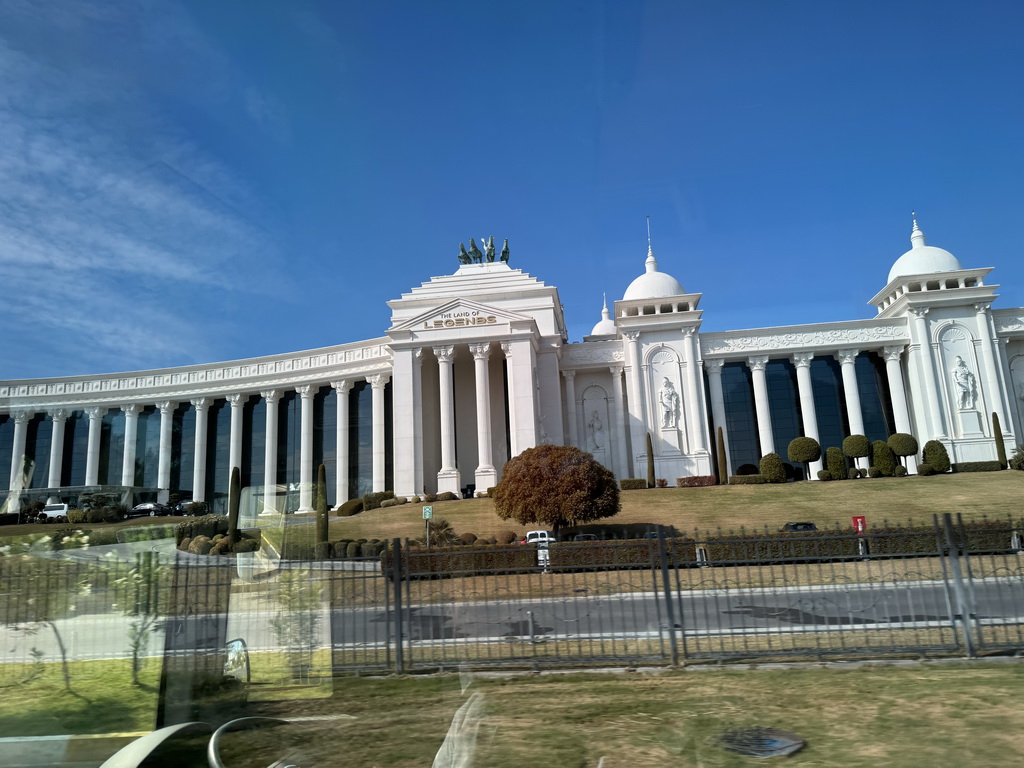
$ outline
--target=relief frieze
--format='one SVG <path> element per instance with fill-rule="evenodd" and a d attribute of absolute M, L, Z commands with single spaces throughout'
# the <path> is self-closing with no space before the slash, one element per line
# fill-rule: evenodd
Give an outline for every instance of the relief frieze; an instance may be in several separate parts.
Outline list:
<path fill-rule="evenodd" d="M 841 346 L 857 344 L 882 344 L 910 340 L 906 327 L 902 322 L 856 328 L 838 328 L 800 331 L 768 330 L 741 335 L 720 336 L 715 334 L 702 335 L 700 339 L 702 354 L 745 354 L 768 350 L 797 350 L 821 348 L 832 349 Z"/>

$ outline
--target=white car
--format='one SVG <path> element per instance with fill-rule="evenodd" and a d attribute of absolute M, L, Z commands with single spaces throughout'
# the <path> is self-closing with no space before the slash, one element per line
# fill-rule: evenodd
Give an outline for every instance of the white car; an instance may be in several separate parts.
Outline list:
<path fill-rule="evenodd" d="M 537 531 L 531 531 L 527 533 L 525 538 L 519 543 L 532 544 L 544 544 L 545 546 L 556 541 L 556 538 L 554 534 L 545 530 L 541 530 Z"/>
<path fill-rule="evenodd" d="M 67 516 L 69 508 L 68 504 L 59 503 L 57 504 L 51 504 L 44 506 L 40 513 L 41 515 L 52 519 L 64 516 L 65 518 Z"/>

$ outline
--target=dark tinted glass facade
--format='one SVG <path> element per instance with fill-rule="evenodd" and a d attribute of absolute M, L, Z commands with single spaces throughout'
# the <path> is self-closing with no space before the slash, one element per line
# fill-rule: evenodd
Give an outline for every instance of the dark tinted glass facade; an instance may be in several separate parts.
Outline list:
<path fill-rule="evenodd" d="M 722 381 L 728 437 L 727 441 L 733 473 L 744 464 L 757 465 L 761 454 L 760 450 L 754 402 L 751 372 L 746 364 L 741 362 L 731 362 L 724 365 L 722 371 Z"/>
<path fill-rule="evenodd" d="M 88 416 L 82 411 L 74 411 L 68 414 L 65 427 L 62 475 L 61 486 L 83 486 L 85 482 L 86 463 L 88 442 Z"/>
<path fill-rule="evenodd" d="M 170 478 L 170 488 L 178 492 L 184 498 L 190 498 L 193 490 L 195 447 L 195 431 L 196 411 L 187 402 L 178 406 L 174 412 L 172 427 L 172 456 Z"/>
<path fill-rule="evenodd" d="M 52 421 L 43 413 L 36 413 L 27 424 L 27 433 L 26 454 L 33 463 L 33 472 L 29 484 L 29 488 L 48 488 L 48 479 L 49 457 L 51 442 L 51 431 Z"/>
<path fill-rule="evenodd" d="M 120 485 L 122 480 L 124 443 L 125 413 L 119 409 L 111 409 L 102 417 L 102 426 L 98 472 L 98 482 L 102 485 Z"/>

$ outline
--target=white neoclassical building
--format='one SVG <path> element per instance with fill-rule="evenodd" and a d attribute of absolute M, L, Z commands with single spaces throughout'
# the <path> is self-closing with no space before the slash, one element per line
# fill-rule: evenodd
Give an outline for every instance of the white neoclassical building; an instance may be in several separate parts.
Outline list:
<path fill-rule="evenodd" d="M 954 462 L 996 458 L 992 414 L 996 414 L 1009 446 L 1022 434 L 1024 383 L 1024 308 L 992 309 L 996 286 L 985 282 L 992 268 L 966 268 L 948 251 L 928 245 L 915 221 L 909 250 L 894 262 L 885 286 L 869 301 L 878 311 L 872 319 L 702 334 L 701 293 L 690 293 L 660 267 L 650 249 L 641 273 L 582 342 L 569 343 L 558 290 L 500 260 L 461 264 L 455 273 L 433 278 L 390 302 L 392 320 L 383 337 L 320 349 L 231 362 L 94 376 L 0 382 L 0 484 L 12 489 L 11 499 L 73 498 L 86 489 L 131 489 L 136 497 L 166 498 L 172 493 L 224 507 L 231 467 L 239 466 L 246 486 L 293 489 L 292 508 L 308 509 L 317 465 L 328 467 L 329 496 L 337 503 L 373 490 L 393 490 L 399 495 L 484 489 L 498 482 L 507 459 L 538 443 L 572 444 L 590 452 L 621 478 L 647 475 L 646 436 L 651 435 L 657 476 L 667 480 L 716 472 L 718 427 L 723 429 L 729 474 L 772 450 L 784 456 L 792 438 L 808 434 L 827 448 L 852 433 L 882 440 L 895 431 L 944 442 Z"/>

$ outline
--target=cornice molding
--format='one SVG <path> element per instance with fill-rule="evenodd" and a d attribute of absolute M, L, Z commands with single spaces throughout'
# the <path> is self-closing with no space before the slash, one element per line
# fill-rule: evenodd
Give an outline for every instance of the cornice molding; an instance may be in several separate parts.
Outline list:
<path fill-rule="evenodd" d="M 830 354 L 837 349 L 848 345 L 864 348 L 899 342 L 910 342 L 905 322 L 898 321 L 848 328 L 810 328 L 805 330 L 788 328 L 767 329 L 739 332 L 727 332 L 701 335 L 700 344 L 702 355 L 735 355 L 738 359 L 754 353 L 773 352 L 826 351 Z"/>

